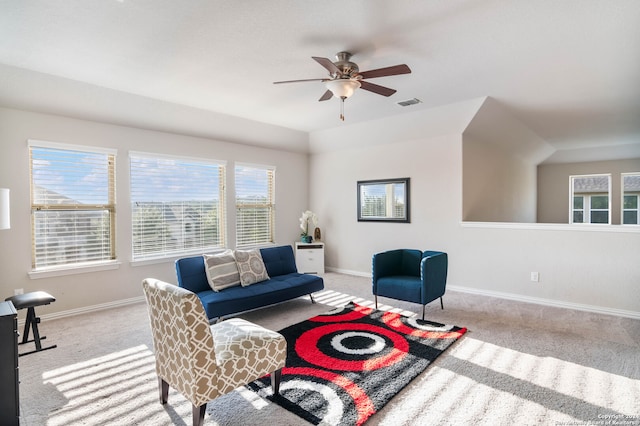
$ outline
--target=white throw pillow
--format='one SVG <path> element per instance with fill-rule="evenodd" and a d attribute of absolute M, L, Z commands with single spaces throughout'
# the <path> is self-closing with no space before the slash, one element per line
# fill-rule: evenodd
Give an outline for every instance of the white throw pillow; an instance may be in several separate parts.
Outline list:
<path fill-rule="evenodd" d="M 221 253 L 212 255 L 205 254 L 203 255 L 205 266 L 205 270 L 210 287 L 216 292 L 227 288 L 240 285 L 240 277 L 235 259 L 232 250 L 227 250 Z"/>
<path fill-rule="evenodd" d="M 255 283 L 270 279 L 267 272 L 259 249 L 253 249 L 251 250 L 236 250 L 234 252 L 237 265 L 240 276 L 240 282 L 242 286 L 248 286 Z"/>

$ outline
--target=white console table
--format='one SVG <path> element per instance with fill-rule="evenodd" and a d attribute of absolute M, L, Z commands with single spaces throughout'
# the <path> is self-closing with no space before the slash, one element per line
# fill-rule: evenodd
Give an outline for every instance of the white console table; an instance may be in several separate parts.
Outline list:
<path fill-rule="evenodd" d="M 315 242 L 309 243 L 295 242 L 295 251 L 296 265 L 299 273 L 307 273 L 320 274 L 324 273 L 324 242 Z"/>

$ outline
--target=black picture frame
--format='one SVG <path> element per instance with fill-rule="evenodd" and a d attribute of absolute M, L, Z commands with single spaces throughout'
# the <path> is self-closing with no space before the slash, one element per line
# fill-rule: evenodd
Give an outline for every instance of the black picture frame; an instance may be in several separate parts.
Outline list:
<path fill-rule="evenodd" d="M 357 181 L 357 220 L 360 222 L 383 222 L 410 223 L 410 177 L 403 178 L 383 179 Z M 393 198 L 391 201 L 389 197 Z"/>

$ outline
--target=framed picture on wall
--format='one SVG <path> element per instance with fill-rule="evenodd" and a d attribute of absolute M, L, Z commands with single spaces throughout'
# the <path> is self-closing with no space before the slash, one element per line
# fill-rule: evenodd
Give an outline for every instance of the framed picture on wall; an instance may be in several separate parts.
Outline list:
<path fill-rule="evenodd" d="M 410 223 L 410 178 L 401 178 L 357 181 L 357 221 L 388 222 Z"/>

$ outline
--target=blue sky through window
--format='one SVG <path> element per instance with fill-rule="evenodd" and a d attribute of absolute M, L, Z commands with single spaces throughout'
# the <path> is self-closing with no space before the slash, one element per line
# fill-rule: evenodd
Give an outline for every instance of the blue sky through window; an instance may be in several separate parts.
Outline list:
<path fill-rule="evenodd" d="M 49 200 L 62 200 L 67 199 L 86 204 L 105 204 L 109 203 L 108 194 L 108 171 L 107 154 L 33 147 L 31 151 L 32 159 L 32 174 L 33 184 L 43 189 L 41 195 Z"/>
<path fill-rule="evenodd" d="M 132 197 L 133 202 L 208 201 L 219 200 L 220 175 L 219 168 L 224 166 L 214 163 L 208 163 L 165 158 L 156 158 L 132 156 L 130 160 Z"/>
<path fill-rule="evenodd" d="M 236 197 L 242 199 L 263 199 L 267 197 L 269 192 L 269 188 L 268 169 L 242 166 L 236 164 L 235 171 L 235 177 Z"/>
<path fill-rule="evenodd" d="M 133 202 L 178 201 L 219 201 L 220 164 L 165 158 L 156 158 L 140 156 L 132 156 L 130 160 L 130 174 Z M 86 204 L 108 204 L 108 171 L 107 154 L 67 150 L 32 147 L 33 183 L 45 190 L 48 195 L 55 194 L 67 199 Z M 242 198 L 264 197 L 268 192 L 267 170 L 241 166 L 236 166 L 236 196 Z"/>

